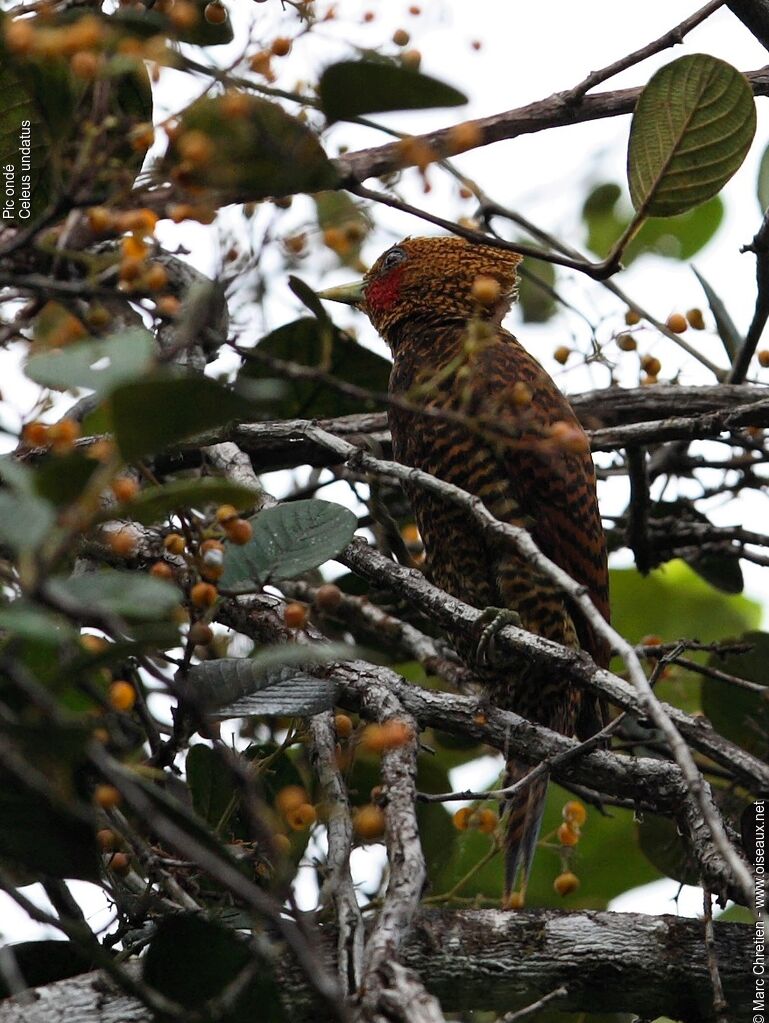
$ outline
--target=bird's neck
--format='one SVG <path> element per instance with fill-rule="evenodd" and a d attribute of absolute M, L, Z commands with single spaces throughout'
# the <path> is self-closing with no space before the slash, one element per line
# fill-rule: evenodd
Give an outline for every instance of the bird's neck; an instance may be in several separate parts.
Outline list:
<path fill-rule="evenodd" d="M 426 377 L 447 372 L 462 362 L 472 327 L 467 320 L 459 318 L 455 320 L 442 320 L 438 322 L 427 322 L 408 321 L 400 324 L 386 336 L 393 355 L 393 366 L 390 387 L 392 393 L 401 393 L 424 381 Z"/>

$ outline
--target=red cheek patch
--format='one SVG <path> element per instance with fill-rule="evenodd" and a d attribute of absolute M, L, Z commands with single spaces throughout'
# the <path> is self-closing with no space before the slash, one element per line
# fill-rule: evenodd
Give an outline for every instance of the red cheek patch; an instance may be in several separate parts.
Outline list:
<path fill-rule="evenodd" d="M 394 306 L 400 297 L 401 285 L 401 275 L 400 268 L 394 268 L 390 273 L 371 282 L 366 289 L 365 296 L 366 306 L 373 312 L 384 311 Z"/>

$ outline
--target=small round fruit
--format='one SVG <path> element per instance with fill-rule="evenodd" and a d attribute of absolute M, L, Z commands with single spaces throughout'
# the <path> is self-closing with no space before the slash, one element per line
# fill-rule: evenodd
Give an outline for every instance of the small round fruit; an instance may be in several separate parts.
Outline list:
<path fill-rule="evenodd" d="M 481 833 L 490 834 L 495 831 L 499 820 L 498 815 L 492 810 L 487 808 L 479 810 L 476 816 L 476 826 Z"/>
<path fill-rule="evenodd" d="M 87 217 L 90 228 L 96 233 L 104 233 L 112 228 L 114 220 L 113 215 L 110 210 L 103 207 L 91 207 L 87 213 Z"/>
<path fill-rule="evenodd" d="M 279 57 L 284 57 L 290 52 L 292 43 L 290 39 L 286 37 L 278 37 L 271 43 L 270 50 L 273 55 Z"/>
<path fill-rule="evenodd" d="M 118 835 L 111 829 L 100 829 L 96 834 L 96 841 L 99 848 L 102 852 L 109 852 L 115 850 L 119 843 Z"/>
<path fill-rule="evenodd" d="M 238 514 L 237 510 L 232 504 L 223 504 L 216 509 L 215 518 L 218 523 L 223 524 L 229 520 L 237 518 Z"/>
<path fill-rule="evenodd" d="M 293 830 L 303 830 L 311 826 L 317 819 L 317 814 L 314 805 L 304 802 L 297 807 L 286 814 L 286 821 Z"/>
<path fill-rule="evenodd" d="M 356 835 L 364 841 L 370 842 L 377 841 L 384 835 L 385 825 L 385 817 L 383 811 L 377 806 L 373 804 L 366 804 L 358 809 L 355 815 L 353 824 Z"/>
<path fill-rule="evenodd" d="M 621 351 L 633 351 L 637 349 L 637 340 L 630 334 L 624 333 L 617 336 L 617 344 Z"/>
<path fill-rule="evenodd" d="M 186 540 L 182 535 L 175 533 L 170 533 L 164 538 L 163 545 L 166 551 L 172 555 L 179 556 L 183 554 L 186 548 Z"/>
<path fill-rule="evenodd" d="M 334 720 L 336 733 L 339 738 L 347 738 L 352 734 L 354 726 L 350 717 L 344 714 L 336 714 Z"/>
<path fill-rule="evenodd" d="M 666 325 L 668 329 L 675 333 L 682 333 L 686 331 L 689 325 L 686 319 L 686 317 L 679 313 L 671 313 L 666 320 Z"/>
<path fill-rule="evenodd" d="M 397 29 L 393 34 L 392 39 L 393 43 L 398 46 L 406 46 L 410 40 L 410 34 L 404 29 Z"/>
<path fill-rule="evenodd" d="M 284 621 L 287 627 L 293 629 L 299 629 L 304 627 L 307 621 L 307 609 L 305 605 L 298 602 L 291 602 L 285 606 L 283 615 Z"/>
<path fill-rule="evenodd" d="M 454 827 L 458 830 L 462 831 L 467 830 L 470 826 L 470 821 L 473 811 L 471 807 L 464 807 L 454 813 L 452 820 Z"/>
<path fill-rule="evenodd" d="M 203 608 L 211 607 L 216 602 L 218 595 L 218 591 L 216 587 L 210 583 L 200 582 L 193 586 L 190 592 L 190 598 L 193 605 Z"/>
<path fill-rule="evenodd" d="M 122 852 L 115 852 L 110 858 L 108 864 L 109 869 L 118 876 L 126 876 L 130 870 L 130 861 L 127 855 Z"/>
<path fill-rule="evenodd" d="M 501 291 L 501 284 L 494 278 L 489 276 L 479 275 L 474 279 L 471 291 L 473 299 L 482 305 L 489 306 L 493 305 L 499 298 Z"/>
<path fill-rule="evenodd" d="M 574 873 L 568 871 L 561 874 L 556 877 L 553 886 L 555 892 L 562 897 L 564 897 L 576 891 L 580 887 L 580 882 L 578 878 Z"/>
<path fill-rule="evenodd" d="M 583 826 L 587 819 L 587 811 L 583 803 L 577 800 L 570 800 L 563 806 L 562 814 L 564 821 L 574 824 L 579 827 Z"/>
<path fill-rule="evenodd" d="M 155 578 L 167 581 L 172 581 L 174 578 L 174 572 L 171 566 L 167 563 L 162 561 L 158 561 L 149 568 L 149 574 Z"/>
<path fill-rule="evenodd" d="M 223 526 L 227 538 L 233 543 L 241 546 L 249 543 L 253 535 L 253 528 L 251 524 L 248 520 L 240 518 L 234 518 L 226 522 Z"/>
<path fill-rule="evenodd" d="M 570 822 L 564 822 L 559 827 L 557 831 L 557 836 L 559 841 L 562 846 L 571 847 L 575 846 L 579 841 L 580 837 L 579 832 Z"/>
<path fill-rule="evenodd" d="M 103 809 L 108 810 L 117 806 L 122 802 L 122 797 L 118 789 L 111 785 L 107 784 L 98 784 L 95 789 L 93 796 L 94 802 Z"/>
<path fill-rule="evenodd" d="M 139 491 L 139 485 L 137 481 L 131 477 L 125 476 L 115 478 L 111 485 L 111 489 L 117 500 L 124 503 L 133 499 Z"/>
<path fill-rule="evenodd" d="M 192 643 L 197 646 L 206 646 L 210 644 L 214 637 L 213 631 L 209 625 L 203 622 L 199 621 L 191 625 L 189 631 L 189 638 Z"/>
<path fill-rule="evenodd" d="M 523 908 L 525 904 L 525 896 L 523 892 L 519 891 L 515 891 L 510 893 L 503 908 L 510 910 L 519 910 Z"/>
<path fill-rule="evenodd" d="M 25 425 L 22 432 L 22 439 L 27 446 L 31 447 L 43 447 L 47 445 L 49 437 L 49 426 L 39 421 L 34 421 Z"/>
<path fill-rule="evenodd" d="M 328 612 L 336 610 L 341 604 L 343 597 L 342 591 L 334 584 L 324 584 L 317 589 L 315 596 L 315 605 L 319 610 Z"/>
<path fill-rule="evenodd" d="M 553 353 L 553 359 L 561 365 L 563 365 L 567 362 L 572 351 L 568 346 L 558 346 Z"/>
<path fill-rule="evenodd" d="M 308 803 L 308 795 L 304 787 L 297 785 L 287 785 L 278 791 L 275 798 L 275 805 L 278 811 L 284 816 L 293 811 L 302 805 Z"/>
<path fill-rule="evenodd" d="M 624 318 L 626 325 L 631 326 L 638 324 L 641 320 L 641 317 L 639 313 L 632 309 L 627 309 Z"/>
<path fill-rule="evenodd" d="M 212 2 L 208 3 L 204 9 L 204 16 L 207 22 L 211 24 L 218 25 L 223 24 L 227 19 L 227 13 L 226 9 L 222 4 L 212 0 Z"/>
<path fill-rule="evenodd" d="M 659 373 L 661 369 L 661 361 L 654 356 L 646 355 L 641 358 L 641 366 L 648 375 L 656 377 Z"/>
<path fill-rule="evenodd" d="M 702 310 L 696 307 L 687 311 L 686 318 L 690 327 L 696 330 L 704 330 L 706 326 Z"/>
<path fill-rule="evenodd" d="M 108 695 L 109 702 L 113 709 L 123 712 L 128 712 L 133 709 L 136 701 L 136 690 L 132 683 L 124 680 L 117 680 L 112 683 L 109 688 Z"/>
<path fill-rule="evenodd" d="M 769 349 L 763 349 L 758 351 L 757 355 L 757 359 L 759 364 L 762 368 L 769 368 Z"/>

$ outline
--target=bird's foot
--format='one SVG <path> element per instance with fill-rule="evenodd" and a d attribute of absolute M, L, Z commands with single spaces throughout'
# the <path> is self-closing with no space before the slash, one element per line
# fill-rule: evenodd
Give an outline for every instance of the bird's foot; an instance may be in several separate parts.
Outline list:
<path fill-rule="evenodd" d="M 507 625 L 521 626 L 521 618 L 517 612 L 510 609 L 490 606 L 484 609 L 477 623 L 482 629 L 476 650 L 476 660 L 482 666 L 488 666 L 492 664 L 495 658 L 495 639 L 498 632 Z"/>

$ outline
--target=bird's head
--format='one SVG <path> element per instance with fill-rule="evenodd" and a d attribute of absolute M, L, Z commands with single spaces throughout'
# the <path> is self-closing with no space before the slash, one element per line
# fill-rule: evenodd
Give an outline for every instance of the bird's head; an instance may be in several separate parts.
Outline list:
<path fill-rule="evenodd" d="M 515 298 L 516 267 L 521 257 L 516 253 L 450 236 L 408 238 L 389 248 L 376 261 L 362 281 L 321 292 L 319 297 L 356 306 L 366 313 L 376 329 L 392 345 L 405 325 L 427 325 L 470 320 L 477 317 L 499 324 Z"/>

